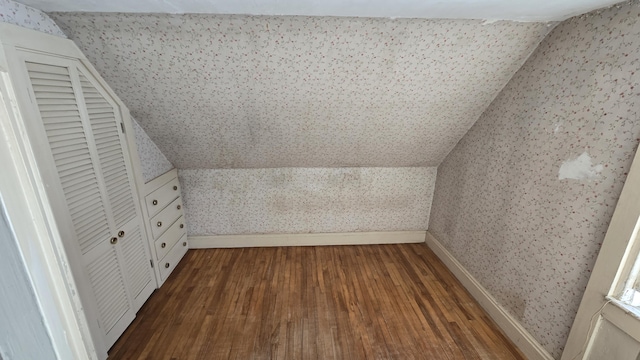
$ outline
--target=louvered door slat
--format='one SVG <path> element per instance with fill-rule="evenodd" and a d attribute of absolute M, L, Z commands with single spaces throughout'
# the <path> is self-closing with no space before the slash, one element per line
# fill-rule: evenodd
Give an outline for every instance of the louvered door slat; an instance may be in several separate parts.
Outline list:
<path fill-rule="evenodd" d="M 68 164 L 58 165 L 58 173 L 62 179 L 67 180 L 75 179 L 78 174 L 85 174 L 93 169 L 93 164 L 83 159 L 81 163 Z M 87 186 L 91 185 L 94 189 L 99 185 L 92 179 L 91 182 L 87 184 Z M 56 160 L 56 166 L 58 163 Z"/>
<path fill-rule="evenodd" d="M 93 167 L 90 165 L 87 165 L 83 166 L 77 166 L 76 168 L 72 168 L 66 171 L 60 171 L 59 174 L 60 178 L 65 181 L 68 181 L 75 178 L 76 175 L 80 174 L 84 174 L 88 172 L 90 172 L 94 177 L 95 179 L 95 172 L 93 172 Z"/>
<path fill-rule="evenodd" d="M 109 168 L 109 175 L 111 175 L 114 170 L 120 167 L 126 169 L 126 166 L 122 162 L 122 152 L 119 150 L 112 150 L 110 151 L 105 151 L 104 155 L 103 164 L 104 169 Z"/>
<path fill-rule="evenodd" d="M 40 77 L 32 79 L 32 84 L 34 88 L 38 88 L 41 86 L 60 87 L 64 87 L 70 84 L 69 83 L 69 82 L 61 76 L 60 79 L 45 79 Z"/>
<path fill-rule="evenodd" d="M 41 93 L 51 93 L 70 94 L 74 94 L 73 89 L 71 88 L 67 88 L 51 85 L 34 85 L 33 88 L 36 94 Z"/>
<path fill-rule="evenodd" d="M 31 75 L 32 74 L 41 75 L 42 73 L 49 74 L 56 74 L 61 75 L 68 79 L 69 79 L 69 72 L 66 67 L 51 65 L 35 63 L 31 62 L 27 62 L 27 67 Z"/>
<path fill-rule="evenodd" d="M 122 206 L 123 204 L 123 202 L 127 201 L 127 198 L 128 194 L 124 191 L 120 191 L 118 194 L 114 195 L 114 199 L 113 200 L 114 206 Z"/>
<path fill-rule="evenodd" d="M 96 142 L 101 142 L 112 143 L 110 142 L 117 138 L 113 133 L 113 128 L 109 127 L 102 126 L 102 127 L 98 126 L 97 127 L 94 122 L 94 127 L 93 131 L 94 135 L 96 138 Z"/>
<path fill-rule="evenodd" d="M 36 79 L 43 80 L 60 80 L 64 81 L 68 80 L 67 74 L 56 74 L 31 70 L 31 73 L 34 74 L 34 78 Z"/>
<path fill-rule="evenodd" d="M 61 156 L 67 155 L 78 152 L 87 147 L 86 142 L 80 139 L 72 139 L 70 140 L 66 140 L 56 143 L 56 147 L 51 147 L 52 151 L 56 157 Z"/>
<path fill-rule="evenodd" d="M 48 128 L 52 130 L 65 129 L 73 129 L 77 127 L 77 125 L 72 122 L 61 121 L 59 122 L 55 122 L 49 123 L 47 124 Z"/>
<path fill-rule="evenodd" d="M 108 250 L 101 257 L 91 262 L 87 267 L 89 277 L 95 292 L 98 307 L 101 317 L 105 332 L 110 331 L 117 322 L 129 309 L 129 304 L 119 300 L 126 297 L 126 291 L 121 270 L 118 266 L 116 251 L 113 247 Z"/>
<path fill-rule="evenodd" d="M 78 133 L 69 133 L 71 134 L 67 134 L 55 135 L 49 136 L 49 141 L 54 143 L 62 141 L 67 141 L 75 139 L 77 139 L 78 135 Z M 84 135 L 84 132 L 80 134 Z"/>
<path fill-rule="evenodd" d="M 116 159 L 111 159 L 107 161 L 104 162 L 104 168 L 106 171 L 107 169 L 109 174 L 113 173 L 115 171 L 121 171 L 126 170 L 125 166 L 121 163 L 120 159 L 122 158 L 121 152 L 119 155 L 121 155 Z"/>
<path fill-rule="evenodd" d="M 96 204 L 88 204 L 85 206 L 74 209 L 73 214 L 77 216 L 82 220 L 82 216 L 89 217 L 90 217 L 90 213 L 97 210 L 97 209 L 102 205 L 98 203 Z"/>
<path fill-rule="evenodd" d="M 56 164 L 59 166 L 75 164 L 79 164 L 78 165 L 82 164 L 85 160 L 81 155 L 77 154 L 77 152 L 65 152 L 67 153 L 62 153 L 60 157 L 56 160 Z"/>
<path fill-rule="evenodd" d="M 124 155 L 120 143 L 120 126 L 115 114 L 116 110 L 100 93 L 86 77 L 81 74 L 80 78 L 83 94 L 85 98 L 102 100 L 98 103 L 86 102 L 89 117 L 102 171 L 104 177 L 108 195 L 113 214 L 117 227 L 122 227 L 137 215 L 128 209 L 135 209 L 135 205 L 131 187 L 127 186 L 124 196 L 120 186 L 123 180 L 129 181 Z"/>
<path fill-rule="evenodd" d="M 78 189 L 71 187 L 65 187 L 65 181 L 69 180 L 66 176 L 78 173 L 86 173 L 87 167 L 91 167 L 92 161 L 85 134 L 82 130 L 83 124 L 76 105 L 72 106 L 68 104 L 56 105 L 55 99 L 75 100 L 75 95 L 68 67 L 47 65 L 27 62 L 27 68 L 40 112 L 51 148 L 55 150 L 53 154 L 61 181 L 69 209 L 86 206 L 87 202 L 94 202 L 102 196 L 94 173 L 93 178 L 85 179 L 86 186 L 79 192 L 85 196 L 78 196 Z M 79 218 L 72 216 L 72 222 L 76 230 L 81 251 L 85 254 L 100 242 L 109 238 L 110 234 L 106 213 L 103 207 L 91 214 L 95 225 L 92 231 L 77 229 Z M 49 119 L 58 119 L 56 123 L 64 122 L 71 125 L 71 130 L 62 134 L 57 126 L 49 127 Z M 73 162 L 67 162 L 72 158 L 76 160 Z"/>
<path fill-rule="evenodd" d="M 52 99 L 58 99 L 67 100 L 72 99 L 76 102 L 75 95 L 76 94 L 70 93 L 45 93 L 43 94 L 47 94 L 47 101 L 50 102 L 54 100 Z M 44 93 L 41 92 L 36 92 L 38 91 L 35 92 L 36 96 L 37 96 Z"/>
<path fill-rule="evenodd" d="M 61 156 L 57 159 L 56 160 L 56 164 L 59 166 L 66 165 L 71 163 L 76 164 L 81 164 L 84 160 L 84 158 L 76 152 L 66 152 L 61 154 Z"/>
<path fill-rule="evenodd" d="M 69 122 L 68 117 L 58 117 L 56 118 L 41 118 L 43 119 L 43 123 L 49 126 L 57 126 L 55 125 L 62 126 L 70 126 L 70 124 L 74 124 Z"/>
<path fill-rule="evenodd" d="M 148 261 L 144 246 L 144 240 L 139 227 L 136 227 L 130 234 L 126 234 L 123 243 L 123 250 L 127 272 L 132 275 L 129 279 L 130 283 L 130 287 L 134 297 L 137 297 L 140 292 L 146 287 L 148 283 L 152 281 L 151 275 L 147 269 Z"/>
<path fill-rule="evenodd" d="M 62 151 L 74 151 L 74 150 L 70 148 L 77 145 L 81 147 L 78 149 L 86 148 L 87 146 L 86 141 L 80 138 L 76 139 L 71 139 L 62 141 L 55 143 L 50 143 L 50 146 L 54 154 L 58 153 Z"/>
<path fill-rule="evenodd" d="M 77 111 L 77 107 L 76 104 L 66 104 L 58 102 L 57 102 L 53 104 L 49 104 L 43 103 L 40 106 L 41 111 L 45 112 L 53 111 Z M 50 102 L 52 101 L 47 101 Z"/>
<path fill-rule="evenodd" d="M 111 116 L 110 114 L 106 113 L 104 114 L 93 114 L 94 119 L 97 121 L 102 121 L 107 122 Z"/>
<path fill-rule="evenodd" d="M 107 103 L 98 103 L 96 104 L 87 104 L 87 106 L 89 113 L 95 114 L 102 113 L 109 113 L 113 112 L 113 110 L 111 106 Z"/>
<path fill-rule="evenodd" d="M 71 190 L 75 189 L 76 186 L 80 186 L 82 184 L 86 183 L 91 180 L 92 176 L 91 170 L 87 170 L 87 171 L 75 173 L 77 174 L 72 178 L 67 181 L 66 182 L 63 187 L 66 189 Z M 99 205 L 102 206 L 102 204 Z"/>
<path fill-rule="evenodd" d="M 70 97 L 67 99 L 44 99 L 41 101 L 42 105 L 72 105 L 76 106 L 76 100 Z"/>
<path fill-rule="evenodd" d="M 50 112 L 42 113 L 41 116 L 45 124 L 52 122 L 61 122 L 67 120 L 68 122 L 68 118 L 75 118 L 79 117 L 78 111 L 75 111 L 62 111 Z M 42 93 L 42 96 L 48 96 L 43 99 L 50 99 L 51 94 Z"/>

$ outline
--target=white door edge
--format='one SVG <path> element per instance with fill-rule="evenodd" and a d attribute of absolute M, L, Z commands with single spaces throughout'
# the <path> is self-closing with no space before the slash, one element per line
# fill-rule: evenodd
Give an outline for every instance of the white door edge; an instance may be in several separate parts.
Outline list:
<path fill-rule="evenodd" d="M 12 88 L 5 57 L 1 54 L 0 60 L 0 162 L 3 166 L 3 173 L 0 177 L 0 190 L 13 231 L 33 289 L 58 359 L 99 359 L 71 272 L 62 241 L 57 230 L 50 205 L 45 194 L 45 186 L 39 179 L 35 158 L 30 146 Z M 10 29 L 11 35 L 1 31 L 0 40 L 6 44 L 7 36 L 24 35 L 29 38 L 38 38 L 43 42 L 50 42 L 50 36 L 16 26 L 2 24 L 2 30 Z"/>

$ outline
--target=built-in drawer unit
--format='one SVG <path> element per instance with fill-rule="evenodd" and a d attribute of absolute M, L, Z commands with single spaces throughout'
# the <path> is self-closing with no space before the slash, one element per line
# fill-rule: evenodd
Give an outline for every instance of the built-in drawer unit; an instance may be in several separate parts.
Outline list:
<path fill-rule="evenodd" d="M 186 252 L 187 250 L 187 235 L 185 234 L 178 242 L 162 260 L 158 263 L 158 267 L 160 271 L 160 276 L 161 282 L 164 282 L 175 268 Z"/>
<path fill-rule="evenodd" d="M 183 214 L 182 207 L 182 201 L 180 197 L 179 197 L 172 202 L 151 219 L 150 223 L 151 223 L 153 237 L 157 239 L 159 237 Z"/>
<path fill-rule="evenodd" d="M 187 233 L 180 190 L 180 186 L 177 175 L 177 170 L 173 170 L 145 184 L 145 200 L 146 206 L 144 210 L 146 221 L 152 237 L 151 249 L 153 249 L 153 253 L 158 286 L 162 285 L 188 250 Z"/>
<path fill-rule="evenodd" d="M 184 229 L 184 222 L 182 217 L 181 217 L 171 225 L 168 230 L 159 237 L 155 242 L 155 246 L 156 252 L 158 259 L 162 259 L 185 234 Z"/>
<path fill-rule="evenodd" d="M 154 216 L 163 209 L 169 204 L 173 201 L 180 196 L 180 185 L 177 177 L 160 186 L 160 187 L 152 192 L 145 196 L 146 207 L 149 214 L 149 216 Z"/>

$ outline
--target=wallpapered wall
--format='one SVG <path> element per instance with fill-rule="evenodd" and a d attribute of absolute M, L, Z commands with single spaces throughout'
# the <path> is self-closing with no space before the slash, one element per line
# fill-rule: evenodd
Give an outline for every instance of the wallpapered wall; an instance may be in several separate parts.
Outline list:
<path fill-rule="evenodd" d="M 134 127 L 137 150 L 140 158 L 142 174 L 145 182 L 146 183 L 174 168 L 165 156 L 138 123 L 134 118 L 133 120 L 133 127 Z"/>
<path fill-rule="evenodd" d="M 183 186 L 183 198 L 190 235 L 273 233 L 315 233 L 369 231 L 426 230 L 429 220 L 429 216 L 436 176 L 436 168 L 278 168 L 274 169 L 249 169 L 179 170 L 180 181 Z"/>
<path fill-rule="evenodd" d="M 41 11 L 24 5 L 11 0 L 0 0 L 0 22 L 8 23 L 36 30 L 57 36 L 66 37 L 62 31 L 50 17 Z"/>
<path fill-rule="evenodd" d="M 54 13 L 50 14 L 79 46 L 121 98 L 125 99 L 132 113 L 171 162 L 179 169 L 309 167 L 374 167 L 437 166 L 480 115 L 550 29 L 547 23 L 485 22 L 478 20 L 444 20 L 278 16 Z"/>
<path fill-rule="evenodd" d="M 640 8 L 636 2 L 570 19 L 555 28 L 446 159 L 439 167 L 430 226 L 430 231 L 556 358 L 560 356 L 639 140 L 640 132 Z"/>

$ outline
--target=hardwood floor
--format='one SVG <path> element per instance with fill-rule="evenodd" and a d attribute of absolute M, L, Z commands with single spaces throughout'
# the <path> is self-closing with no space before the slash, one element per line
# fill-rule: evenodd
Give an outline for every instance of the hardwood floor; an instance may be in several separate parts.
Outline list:
<path fill-rule="evenodd" d="M 525 359 L 497 328 L 479 306 L 425 244 L 305 247 L 225 249 L 190 250 L 163 287 L 155 292 L 141 310 L 132 324 L 109 352 L 109 359 L 395 359 Z"/>

